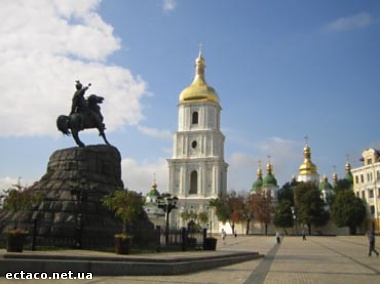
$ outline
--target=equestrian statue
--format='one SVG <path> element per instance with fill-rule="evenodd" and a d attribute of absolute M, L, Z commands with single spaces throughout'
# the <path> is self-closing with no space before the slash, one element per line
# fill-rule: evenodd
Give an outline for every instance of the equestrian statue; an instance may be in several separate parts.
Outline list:
<path fill-rule="evenodd" d="M 71 134 L 76 143 L 80 147 L 84 147 L 85 145 L 80 139 L 78 133 L 85 129 L 98 128 L 99 134 L 107 145 L 110 145 L 106 137 L 105 132 L 105 125 L 103 122 L 103 117 L 101 113 L 99 104 L 103 102 L 104 98 L 103 97 L 92 94 L 86 99 L 84 96 L 86 91 L 88 90 L 91 85 L 91 83 L 86 86 L 84 88 L 78 79 L 76 82 L 76 90 L 72 99 L 72 104 L 71 111 L 69 116 L 64 115 L 60 115 L 57 119 L 57 128 L 64 134 L 69 135 Z"/>

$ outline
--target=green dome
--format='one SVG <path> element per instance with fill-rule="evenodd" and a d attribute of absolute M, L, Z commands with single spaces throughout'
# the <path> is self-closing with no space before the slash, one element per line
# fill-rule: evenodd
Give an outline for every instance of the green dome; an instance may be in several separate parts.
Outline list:
<path fill-rule="evenodd" d="M 346 173 L 345 178 L 351 185 L 352 187 L 353 183 L 353 177 L 351 171 L 351 166 L 349 162 L 347 162 L 345 166 Z"/>
<path fill-rule="evenodd" d="M 160 195 L 158 191 L 155 189 L 151 189 L 147 194 L 146 196 L 151 197 L 158 197 Z"/>
<path fill-rule="evenodd" d="M 147 194 L 146 196 L 149 197 L 156 197 L 160 196 L 160 194 L 158 190 L 157 189 L 157 184 L 154 182 L 152 185 L 151 189 L 150 190 Z"/>
<path fill-rule="evenodd" d="M 350 171 L 346 173 L 345 178 L 352 186 L 353 183 L 353 177 L 351 172 Z"/>
<path fill-rule="evenodd" d="M 327 178 L 323 180 L 322 180 L 319 185 L 319 189 L 322 190 L 331 190 L 333 189 L 332 185 L 328 182 Z"/>
<path fill-rule="evenodd" d="M 263 180 L 261 176 L 258 176 L 257 180 L 252 184 L 252 191 L 258 192 L 256 191 L 258 191 L 262 188 L 263 184 Z"/>
<path fill-rule="evenodd" d="M 271 174 L 269 172 L 264 179 L 263 181 L 263 185 L 264 187 L 269 186 L 277 186 L 277 182 L 276 178 Z"/>

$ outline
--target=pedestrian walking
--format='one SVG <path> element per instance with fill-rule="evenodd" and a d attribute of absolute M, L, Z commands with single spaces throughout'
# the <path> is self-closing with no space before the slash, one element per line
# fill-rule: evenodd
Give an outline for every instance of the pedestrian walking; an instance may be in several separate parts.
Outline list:
<path fill-rule="evenodd" d="M 379 252 L 375 249 L 375 235 L 373 231 L 367 231 L 367 235 L 369 243 L 369 251 L 368 256 L 372 256 L 371 255 L 373 251 L 377 256 L 379 256 Z"/>
<path fill-rule="evenodd" d="M 302 233 L 302 240 L 305 241 L 306 241 L 306 232 L 303 228 Z"/>
<path fill-rule="evenodd" d="M 280 244 L 281 240 L 280 239 L 280 235 L 278 231 L 276 231 L 276 240 L 277 244 Z"/>
<path fill-rule="evenodd" d="M 221 231 L 221 236 L 224 244 L 225 244 L 226 234 L 225 230 L 224 229 L 223 227 Z"/>

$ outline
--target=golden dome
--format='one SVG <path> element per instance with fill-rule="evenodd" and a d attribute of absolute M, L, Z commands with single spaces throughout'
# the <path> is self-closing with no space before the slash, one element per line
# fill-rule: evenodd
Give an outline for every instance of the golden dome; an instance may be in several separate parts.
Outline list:
<path fill-rule="evenodd" d="M 257 175 L 258 177 L 262 177 L 262 170 L 263 169 L 259 168 L 257 170 Z"/>
<path fill-rule="evenodd" d="M 155 181 L 152 183 L 151 189 L 152 188 L 153 189 L 157 189 L 158 186 L 157 185 Z"/>
<path fill-rule="evenodd" d="M 300 175 L 304 175 L 317 174 L 317 168 L 313 163 L 311 160 L 311 150 L 309 146 L 307 144 L 304 149 L 304 161 L 299 168 L 299 173 Z"/>
<path fill-rule="evenodd" d="M 180 100 L 180 103 L 194 102 L 201 101 L 207 101 L 214 102 L 219 104 L 219 98 L 215 90 L 205 82 L 205 62 L 200 50 L 198 57 L 196 58 L 195 71 L 195 76 L 193 82 L 186 88 L 181 92 L 179 100 Z"/>
<path fill-rule="evenodd" d="M 266 167 L 268 174 L 272 174 L 272 166 L 269 162 L 266 166 Z"/>

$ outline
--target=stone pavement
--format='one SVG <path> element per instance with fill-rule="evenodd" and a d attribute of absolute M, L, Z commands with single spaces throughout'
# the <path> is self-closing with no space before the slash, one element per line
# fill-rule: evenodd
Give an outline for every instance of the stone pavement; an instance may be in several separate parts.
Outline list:
<path fill-rule="evenodd" d="M 226 283 L 230 284 L 241 283 L 245 284 L 252 283 L 258 284 L 263 283 L 346 283 L 380 283 L 380 258 L 375 256 L 369 257 L 368 252 L 367 238 L 363 236 L 319 237 L 308 237 L 306 241 L 302 241 L 301 237 L 284 237 L 280 245 L 275 245 L 275 237 L 251 236 L 240 236 L 236 238 L 228 237 L 224 245 L 219 239 L 218 250 L 223 251 L 233 250 L 248 251 L 257 251 L 266 257 L 240 263 L 189 274 L 168 276 L 96 276 L 91 280 L 54 280 L 54 283 L 109 283 L 148 284 L 181 283 L 185 284 L 216 283 Z M 7 280 L 2 276 L 0 283 L 36 283 L 51 282 L 51 280 L 41 280 L 37 281 L 29 280 Z"/>

